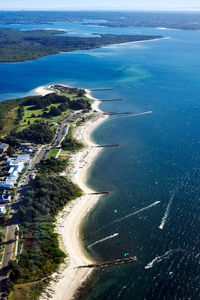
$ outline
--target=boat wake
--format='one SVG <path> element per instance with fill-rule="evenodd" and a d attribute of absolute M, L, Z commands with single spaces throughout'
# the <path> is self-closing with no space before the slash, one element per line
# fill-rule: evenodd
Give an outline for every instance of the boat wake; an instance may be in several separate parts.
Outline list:
<path fill-rule="evenodd" d="M 175 250 L 170 249 L 172 250 L 167 251 L 164 255 L 160 256 L 156 256 L 152 261 L 145 266 L 145 269 L 149 269 L 153 267 L 155 263 L 158 263 L 164 260 L 165 259 L 166 259 L 175 252 L 173 251 Z"/>
<path fill-rule="evenodd" d="M 123 217 L 117 219 L 111 222 L 104 225 L 100 228 L 99 229 L 98 231 L 101 230 L 101 229 L 113 224 L 120 222 L 130 217 L 140 213 L 141 212 L 146 210 L 150 208 L 159 204 L 160 202 L 161 201 L 157 201 L 153 203 L 152 204 L 141 209 L 134 212 Z"/>
<path fill-rule="evenodd" d="M 169 216 L 170 208 L 172 204 L 172 202 L 174 198 L 174 192 L 171 196 L 168 204 L 164 215 L 163 217 L 160 225 L 159 228 L 160 229 L 162 230 L 164 227 L 168 217 Z"/>
<path fill-rule="evenodd" d="M 153 111 L 149 111 L 140 113 L 136 114 L 131 115 L 133 116 L 138 116 L 147 114 L 151 114 L 152 112 Z"/>
<path fill-rule="evenodd" d="M 88 249 L 95 245 L 96 245 L 105 241 L 113 238 L 119 235 L 119 233 L 115 233 L 111 235 L 97 241 L 91 244 L 87 247 Z"/>
<path fill-rule="evenodd" d="M 134 117 L 142 115 L 150 114 L 153 112 L 151 111 L 148 111 L 144 112 L 135 114 L 131 114 L 127 116 L 126 115 L 124 116 L 125 115 L 118 116 L 116 117 L 129 118 Z"/>

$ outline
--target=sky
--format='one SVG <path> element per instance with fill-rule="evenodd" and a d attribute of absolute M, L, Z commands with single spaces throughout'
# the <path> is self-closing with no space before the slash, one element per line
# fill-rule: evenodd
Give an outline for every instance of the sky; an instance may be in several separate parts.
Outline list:
<path fill-rule="evenodd" d="M 196 10 L 200 10 L 200 0 L 72 0 L 24 0 L 0 0 L 0 10 L 190 10 L 194 11 Z"/>

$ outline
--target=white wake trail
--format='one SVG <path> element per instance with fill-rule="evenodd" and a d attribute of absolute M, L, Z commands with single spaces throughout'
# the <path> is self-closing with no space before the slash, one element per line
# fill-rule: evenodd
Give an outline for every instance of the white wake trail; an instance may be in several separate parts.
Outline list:
<path fill-rule="evenodd" d="M 140 113 L 136 114 L 131 115 L 133 116 L 138 116 L 147 114 L 151 114 L 152 112 L 153 111 L 149 111 Z"/>
<path fill-rule="evenodd" d="M 174 192 L 171 196 L 168 204 L 164 215 L 163 217 L 160 225 L 159 228 L 160 229 L 162 230 L 163 229 L 169 215 L 171 204 L 172 206 L 172 202 L 174 198 Z"/>
<path fill-rule="evenodd" d="M 169 256 L 170 255 L 175 252 L 173 251 L 175 250 L 171 250 L 167 251 L 164 255 L 155 257 L 152 261 L 145 266 L 145 269 L 149 269 L 152 268 L 155 263 L 158 263 L 165 259 L 167 259 Z"/>
<path fill-rule="evenodd" d="M 95 245 L 101 243 L 105 241 L 113 238 L 119 235 L 119 233 L 115 233 L 111 235 L 97 241 L 89 245 L 87 248 L 90 248 Z"/>
<path fill-rule="evenodd" d="M 114 224 L 122 221 L 123 220 L 124 220 L 130 217 L 140 213 L 141 212 L 146 210 L 150 208 L 159 204 L 160 202 L 161 201 L 157 201 L 148 206 L 134 212 L 125 216 L 115 220 L 111 222 L 106 224 L 99 228 L 100 229 L 96 231 L 98 231 L 112 224 Z"/>
<path fill-rule="evenodd" d="M 143 115 L 150 114 L 153 112 L 151 111 L 145 111 L 147 112 L 137 113 L 137 114 L 123 115 L 118 116 L 116 117 L 125 118 L 129 118 L 138 116 Z"/>

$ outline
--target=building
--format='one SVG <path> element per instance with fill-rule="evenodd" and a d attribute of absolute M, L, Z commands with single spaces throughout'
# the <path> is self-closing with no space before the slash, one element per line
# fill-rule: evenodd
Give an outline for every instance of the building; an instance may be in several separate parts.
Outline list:
<path fill-rule="evenodd" d="M 31 148 L 33 145 L 33 143 L 21 143 L 20 148 L 21 149 L 23 150 Z"/>
<path fill-rule="evenodd" d="M 2 194 L 0 196 L 0 203 L 5 203 L 10 202 L 12 198 L 9 192 L 8 192 L 4 190 Z"/>
<path fill-rule="evenodd" d="M 4 215 L 6 212 L 5 206 L 0 206 L 0 215 Z"/>
<path fill-rule="evenodd" d="M 27 164 L 28 164 L 30 159 L 28 154 L 24 154 L 26 155 L 20 155 L 13 157 L 8 158 L 6 163 L 8 164 L 10 168 L 9 171 L 9 175 L 6 179 L 5 181 L 0 181 L 0 188 L 6 189 L 10 189 L 14 188 L 14 187 L 17 182 L 19 175 Z"/>
<path fill-rule="evenodd" d="M 9 147 L 9 145 L 4 143 L 1 143 L 0 146 L 0 154 L 4 153 L 5 152 L 6 152 Z"/>

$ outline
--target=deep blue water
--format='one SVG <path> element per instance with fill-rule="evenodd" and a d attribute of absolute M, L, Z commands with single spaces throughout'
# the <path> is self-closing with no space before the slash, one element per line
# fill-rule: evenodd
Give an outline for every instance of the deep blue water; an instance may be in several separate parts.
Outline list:
<path fill-rule="evenodd" d="M 199 238 L 200 154 L 200 31 L 165 31 L 148 28 L 99 28 L 81 25 L 77 23 L 54 23 L 53 28 L 68 28 L 76 34 L 84 35 L 102 32 L 160 34 L 170 37 L 170 39 L 141 43 L 114 46 L 93 50 L 54 55 L 24 63 L 0 64 L 0 95 L 2 100 L 30 94 L 32 89 L 40 85 L 59 82 L 87 88 L 104 87 L 112 87 L 116 89 L 109 92 L 97 92 L 93 95 L 100 98 L 121 97 L 126 101 L 105 103 L 101 106 L 104 111 L 130 111 L 136 114 L 153 111 L 149 114 L 127 117 L 112 117 L 94 132 L 93 137 L 98 143 L 120 143 L 121 147 L 104 150 L 96 161 L 89 174 L 88 183 L 99 191 L 103 189 L 113 191 L 110 195 L 102 198 L 86 219 L 82 231 L 86 247 L 95 242 L 116 233 L 114 237 L 91 247 L 87 250 L 95 258 L 101 260 L 123 257 L 126 252 L 131 256 L 136 255 L 139 259 L 138 263 L 116 266 L 96 272 L 85 289 L 82 290 L 79 299 L 89 300 L 114 299 L 133 300 L 152 299 L 199 299 Z M 138 213 L 136 212 L 158 201 L 159 203 Z M 24 25 L 23 29 L 33 29 L 39 26 L 28 27 Z"/>

